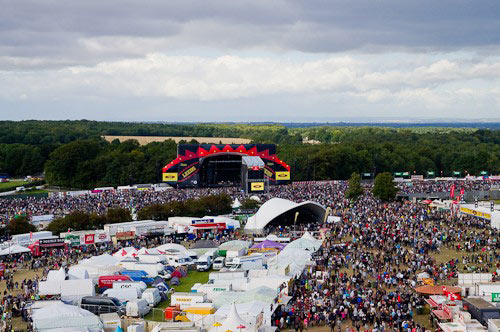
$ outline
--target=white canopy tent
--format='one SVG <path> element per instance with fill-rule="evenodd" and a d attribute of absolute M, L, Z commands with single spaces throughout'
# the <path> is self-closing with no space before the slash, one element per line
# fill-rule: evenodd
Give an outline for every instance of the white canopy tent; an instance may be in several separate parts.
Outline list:
<path fill-rule="evenodd" d="M 98 332 L 102 331 L 103 327 L 100 318 L 88 311 L 72 305 L 67 305 L 58 301 L 53 304 L 34 310 L 32 314 L 33 326 L 36 331 L 79 331 Z"/>
<path fill-rule="evenodd" d="M 114 253 L 113 256 L 114 257 L 120 260 L 123 259 L 131 257 L 137 257 L 139 253 L 137 249 L 133 247 L 128 247 L 121 249 Z"/>
<path fill-rule="evenodd" d="M 27 253 L 32 251 L 30 249 L 19 245 L 14 244 L 0 251 L 0 256 L 10 255 L 12 254 Z"/>
<path fill-rule="evenodd" d="M 187 249 L 183 246 L 179 244 L 173 243 L 168 243 L 166 244 L 161 245 L 157 247 L 156 248 L 156 249 L 162 252 L 164 252 L 168 250 L 178 251 L 180 252 L 187 251 Z"/>

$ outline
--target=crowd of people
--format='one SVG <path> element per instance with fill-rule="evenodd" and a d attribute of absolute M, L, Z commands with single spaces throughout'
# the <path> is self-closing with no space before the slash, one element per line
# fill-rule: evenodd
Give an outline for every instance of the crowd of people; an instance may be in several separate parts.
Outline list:
<path fill-rule="evenodd" d="M 424 331 L 424 325 L 415 321 L 416 308 L 423 305 L 423 299 L 414 292 L 420 272 L 428 274 L 436 284 L 450 282 L 460 272 L 478 271 L 495 273 L 500 267 L 499 230 L 491 229 L 486 221 L 475 217 L 454 216 L 448 211 L 431 210 L 428 206 L 407 201 L 383 202 L 377 199 L 368 191 L 354 202 L 347 199 L 345 195 L 348 185 L 346 181 L 326 181 L 297 183 L 285 186 L 274 186 L 258 197 L 262 202 L 277 197 L 299 202 L 309 200 L 330 208 L 331 214 L 340 217 L 340 221 L 331 224 L 309 223 L 296 226 L 276 225 L 267 230 L 278 235 L 294 237 L 297 231 L 328 229 L 326 239 L 314 257 L 315 264 L 306 269 L 289 288 L 292 299 L 288 307 L 275 313 L 275 325 L 300 330 L 316 325 L 329 325 L 332 331 Z M 21 212 L 28 214 L 63 214 L 76 210 L 103 213 L 110 207 L 140 208 L 155 203 L 184 200 L 223 192 L 241 200 L 247 197 L 239 188 L 222 188 L 127 192 L 106 192 L 73 196 L 53 196 L 39 200 L 30 199 L 10 200 L 1 205 L 0 214 L 6 216 Z M 2 319 L 8 329 L 11 315 L 24 315 L 20 309 L 36 295 L 36 286 L 49 270 L 74 264 L 80 259 L 98 254 L 114 252 L 117 248 L 110 243 L 97 246 L 80 247 L 67 251 L 56 251 L 51 255 L 34 260 L 25 255 L 7 262 L 8 267 L 3 282 L 7 286 L 2 298 Z M 16 268 L 23 267 L 40 272 L 35 278 L 16 283 L 12 278 Z M 157 246 L 167 239 L 136 239 L 122 245 L 144 247 Z M 211 236 L 218 243 L 247 236 L 234 232 Z M 469 189 L 481 188 L 482 184 L 469 183 Z M 423 191 L 439 187 L 413 186 Z M 449 257 L 437 259 L 445 250 L 450 253 Z"/>
<path fill-rule="evenodd" d="M 403 194 L 425 193 L 427 194 L 447 192 L 451 192 L 453 186 L 455 189 L 455 193 L 458 194 L 462 189 L 465 191 L 488 191 L 494 188 L 498 188 L 500 185 L 500 180 L 492 180 L 487 178 L 480 180 L 468 180 L 464 179 L 460 180 L 435 180 L 413 181 L 404 181 L 398 183 L 398 189 Z"/>

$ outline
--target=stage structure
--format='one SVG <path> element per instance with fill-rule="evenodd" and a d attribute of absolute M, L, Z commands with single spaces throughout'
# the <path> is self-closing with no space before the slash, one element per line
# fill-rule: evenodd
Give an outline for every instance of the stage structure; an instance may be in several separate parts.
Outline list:
<path fill-rule="evenodd" d="M 179 144 L 176 158 L 164 167 L 162 177 L 163 181 L 177 188 L 199 188 L 229 186 L 240 186 L 247 192 L 265 192 L 270 184 L 285 184 L 290 182 L 290 167 L 276 156 L 276 144 L 248 144 L 240 145 L 234 144 L 230 145 L 216 144 Z"/>

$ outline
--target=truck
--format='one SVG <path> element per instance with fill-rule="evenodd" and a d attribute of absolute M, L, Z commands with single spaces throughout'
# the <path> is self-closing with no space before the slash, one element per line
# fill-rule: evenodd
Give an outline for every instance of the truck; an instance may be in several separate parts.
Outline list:
<path fill-rule="evenodd" d="M 225 285 L 204 284 L 196 287 L 197 288 L 191 291 L 194 293 L 202 293 L 206 294 L 207 300 L 212 301 L 217 297 L 224 292 L 232 291 L 232 287 L 231 284 Z"/>
<path fill-rule="evenodd" d="M 246 255 L 247 251 L 247 248 L 241 247 L 231 247 L 226 250 L 226 263 L 225 261 L 226 266 L 229 266 L 234 258 L 239 257 Z"/>
<path fill-rule="evenodd" d="M 201 293 L 197 292 L 198 293 L 186 292 L 176 292 L 171 295 L 171 304 L 172 306 L 179 305 L 181 309 L 185 309 L 185 308 L 193 306 L 198 303 L 203 303 L 207 301 L 207 296 L 205 293 Z"/>
<path fill-rule="evenodd" d="M 488 319 L 500 319 L 500 309 L 495 307 L 494 305 L 481 298 L 466 298 L 461 301 L 463 301 L 463 308 L 469 312 L 473 318 L 478 320 L 482 324 L 486 326 Z"/>
<path fill-rule="evenodd" d="M 98 288 L 102 291 L 109 288 L 112 288 L 114 282 L 119 281 L 132 281 L 131 277 L 127 275 L 112 275 L 108 276 L 102 276 L 98 278 Z"/>
<path fill-rule="evenodd" d="M 148 285 L 152 283 L 153 283 L 154 279 L 147 276 L 149 275 L 144 271 L 140 270 L 123 270 L 122 272 L 121 270 L 121 275 L 127 276 L 131 279 L 128 281 L 141 281 Z"/>
<path fill-rule="evenodd" d="M 247 283 L 249 282 L 249 278 L 237 278 L 233 279 L 221 279 L 215 280 L 208 284 L 218 286 L 228 286 L 230 285 L 233 291 L 244 291 Z"/>
<path fill-rule="evenodd" d="M 140 290 L 138 291 L 142 292 L 146 290 L 147 286 L 144 282 L 140 281 L 117 281 L 113 283 L 112 288 L 115 289 L 130 289 L 134 288 Z"/>
<path fill-rule="evenodd" d="M 208 271 L 212 266 L 213 261 L 212 260 L 211 256 L 204 254 L 196 261 L 196 267 L 197 271 Z"/>
<path fill-rule="evenodd" d="M 136 288 L 128 288 L 120 289 L 110 288 L 103 292 L 103 296 L 114 297 L 121 301 L 119 302 L 125 303 L 129 301 L 133 301 L 136 300 L 141 297 L 140 289 Z"/>
<path fill-rule="evenodd" d="M 209 275 L 209 281 L 222 280 L 228 280 L 244 278 L 246 277 L 246 271 L 228 271 L 226 272 L 211 272 Z"/>
<path fill-rule="evenodd" d="M 253 269 L 262 269 L 264 268 L 263 257 L 261 254 L 254 254 L 246 256 L 236 257 L 230 262 L 230 264 L 229 268 L 232 270 L 243 270 L 247 271 Z"/>

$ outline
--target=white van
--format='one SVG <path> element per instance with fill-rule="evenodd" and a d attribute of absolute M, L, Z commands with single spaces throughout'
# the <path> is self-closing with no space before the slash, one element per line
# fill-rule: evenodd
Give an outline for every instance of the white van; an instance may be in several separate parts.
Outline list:
<path fill-rule="evenodd" d="M 149 288 L 145 290 L 142 295 L 142 299 L 147 301 L 150 307 L 155 307 L 161 300 L 161 298 L 159 290 L 156 288 Z"/>
<path fill-rule="evenodd" d="M 215 258 L 214 262 L 213 263 L 213 269 L 215 270 L 219 270 L 223 268 L 224 266 L 225 261 L 225 257 L 220 256 L 220 257 Z"/>
<path fill-rule="evenodd" d="M 143 317 L 148 314 L 151 310 L 150 306 L 149 306 L 147 301 L 142 299 L 141 299 L 133 301 L 129 301 L 126 306 L 126 316 L 133 317 Z"/>
<path fill-rule="evenodd" d="M 212 264 L 212 260 L 210 256 L 208 255 L 202 255 L 196 262 L 196 267 L 197 271 L 207 271 L 211 268 Z"/>
<path fill-rule="evenodd" d="M 103 296 L 114 297 L 121 301 L 123 303 L 136 300 L 140 298 L 141 294 L 139 290 L 140 289 L 135 288 L 115 289 L 111 288 L 104 291 Z"/>

